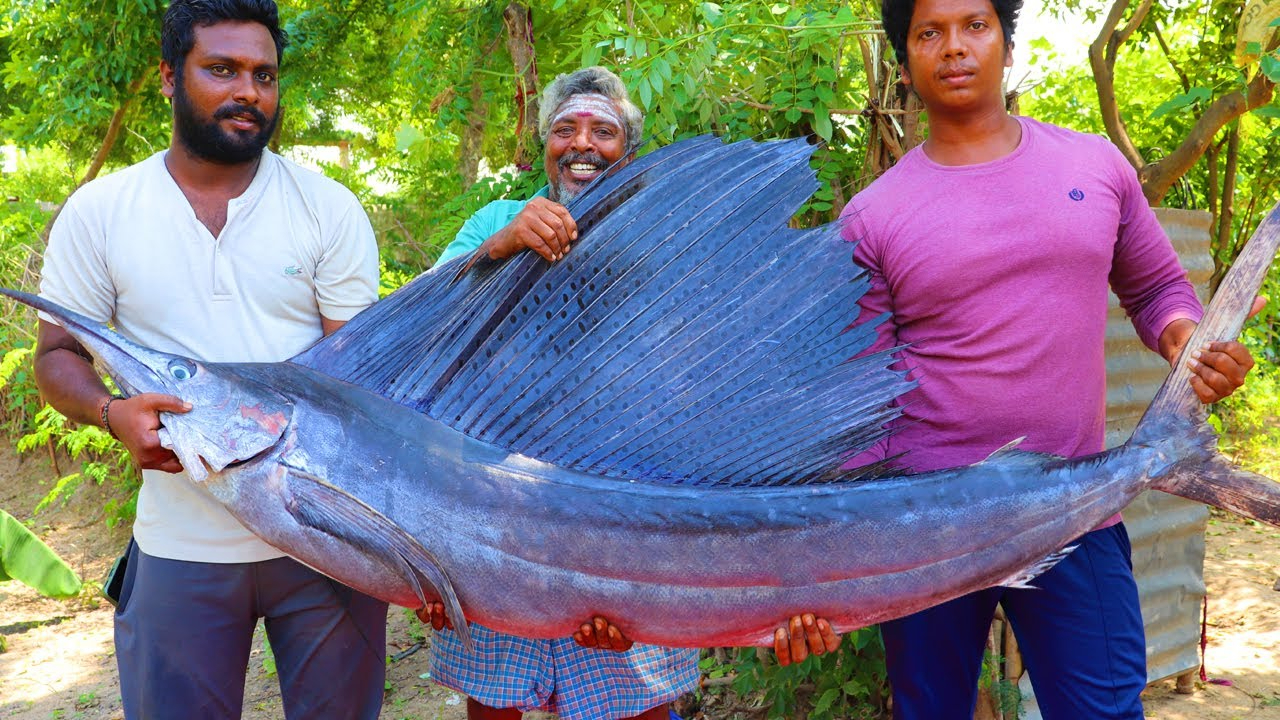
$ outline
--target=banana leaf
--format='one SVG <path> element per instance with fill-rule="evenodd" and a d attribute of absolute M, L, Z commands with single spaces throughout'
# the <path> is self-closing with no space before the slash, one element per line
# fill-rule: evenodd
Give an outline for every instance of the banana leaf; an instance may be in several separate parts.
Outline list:
<path fill-rule="evenodd" d="M 0 582 L 17 579 L 47 596 L 58 598 L 72 597 L 80 593 L 81 581 L 73 570 L 51 549 L 18 520 L 0 509 Z"/>

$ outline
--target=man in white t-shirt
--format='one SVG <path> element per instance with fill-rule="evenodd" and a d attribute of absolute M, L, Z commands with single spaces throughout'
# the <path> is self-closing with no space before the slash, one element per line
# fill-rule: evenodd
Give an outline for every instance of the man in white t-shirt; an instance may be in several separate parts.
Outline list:
<path fill-rule="evenodd" d="M 340 185 L 264 150 L 279 118 L 277 75 L 285 38 L 272 0 L 174 0 L 166 13 L 162 35 L 161 89 L 172 101 L 174 125 L 169 150 L 82 187 L 71 197 L 52 229 L 41 281 L 42 296 L 98 320 L 112 323 L 124 336 L 155 349 L 209 361 L 272 362 L 287 359 L 334 330 L 377 299 L 378 251 L 369 221 L 354 196 Z M 36 380 L 49 403 L 76 422 L 99 425 L 118 438 L 144 470 L 134 533 L 116 614 L 116 647 L 126 718 L 239 718 L 249 649 L 257 619 L 263 617 L 276 662 L 288 717 L 377 718 L 384 683 L 386 606 L 306 568 L 253 536 L 203 489 L 190 482 L 174 454 L 159 442 L 160 412 L 187 412 L 179 398 L 156 394 L 113 398 L 93 368 L 87 352 L 64 329 L 42 316 L 35 360 Z"/>

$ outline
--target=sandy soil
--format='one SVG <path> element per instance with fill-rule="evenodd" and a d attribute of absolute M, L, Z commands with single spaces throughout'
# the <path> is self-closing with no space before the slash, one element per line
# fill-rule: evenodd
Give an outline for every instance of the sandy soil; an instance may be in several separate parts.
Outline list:
<path fill-rule="evenodd" d="M 1210 593 L 1206 669 L 1211 682 L 1198 684 L 1194 695 L 1176 694 L 1171 680 L 1149 688 L 1146 698 L 1147 716 L 1172 720 L 1280 720 L 1280 591 L 1275 588 L 1280 570 L 1280 530 L 1217 515 L 1211 522 L 1205 571 Z M 87 590 L 80 600 L 56 601 L 42 598 L 21 584 L 0 583 L 0 638 L 8 647 L 0 656 L 0 718 L 18 720 L 107 720 L 123 717 L 112 647 L 111 605 L 97 600 L 96 589 Z M 408 612 L 397 608 L 390 613 L 387 652 L 391 658 L 383 720 L 460 720 L 465 717 L 463 698 L 433 683 L 427 675 L 424 654 L 417 651 L 427 641 L 421 626 Z M 105 498 L 101 488 L 81 488 L 67 505 L 48 509 L 36 519 L 36 529 L 87 581 L 101 580 L 128 536 L 125 528 L 107 529 L 101 508 Z M 46 458 L 18 459 L 0 447 L 0 508 L 26 519 L 55 476 Z M 269 659 L 264 655 L 259 630 L 247 682 L 244 717 L 253 720 L 276 720 L 282 717 L 278 690 Z"/>

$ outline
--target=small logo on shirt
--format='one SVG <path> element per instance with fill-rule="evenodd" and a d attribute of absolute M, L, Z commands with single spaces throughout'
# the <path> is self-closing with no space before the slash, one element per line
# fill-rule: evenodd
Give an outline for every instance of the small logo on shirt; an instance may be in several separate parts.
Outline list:
<path fill-rule="evenodd" d="M 302 274 L 303 271 L 302 268 L 296 265 L 286 266 L 283 270 L 284 274 L 288 276 L 294 276 Z"/>
<path fill-rule="evenodd" d="M 1077 188 L 1073 188 L 1068 195 L 1072 200 L 1078 202 L 1083 200 L 1085 196 L 1083 191 Z"/>

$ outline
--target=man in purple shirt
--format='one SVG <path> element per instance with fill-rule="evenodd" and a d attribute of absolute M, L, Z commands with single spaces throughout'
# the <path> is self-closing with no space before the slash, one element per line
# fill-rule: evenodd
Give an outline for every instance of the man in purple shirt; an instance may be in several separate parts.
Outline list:
<path fill-rule="evenodd" d="M 871 272 L 872 289 L 862 301 L 864 316 L 891 310 L 893 321 L 881 330 L 879 347 L 904 346 L 900 359 L 921 385 L 902 400 L 904 415 L 882 451 L 906 469 L 920 472 L 977 462 L 1011 441 L 1024 436 L 1020 449 L 1073 457 L 1102 450 L 1105 400 L 1104 339 L 1108 285 L 1116 292 L 1144 342 L 1174 363 L 1201 316 L 1201 306 L 1139 187 L 1135 172 L 1108 141 L 1007 114 L 1002 71 L 1011 64 L 1012 32 L 1022 0 L 883 0 L 882 17 L 905 83 L 920 97 L 929 117 L 929 138 L 849 203 L 843 214 L 846 239 L 858 242 L 854 258 Z M 1044 717 L 1050 720 L 1142 719 L 1140 694 L 1147 680 L 1142 622 L 1125 529 L 1118 515 L 1078 540 L 1075 552 L 1035 581 L 1036 590 L 990 588 L 882 626 L 897 719 L 971 719 L 990 616 L 1001 602 L 1020 641 Z M 1217 401 L 1241 385 L 1253 359 L 1239 342 L 1209 343 L 1192 359 L 1192 384 L 1203 402 Z"/>

